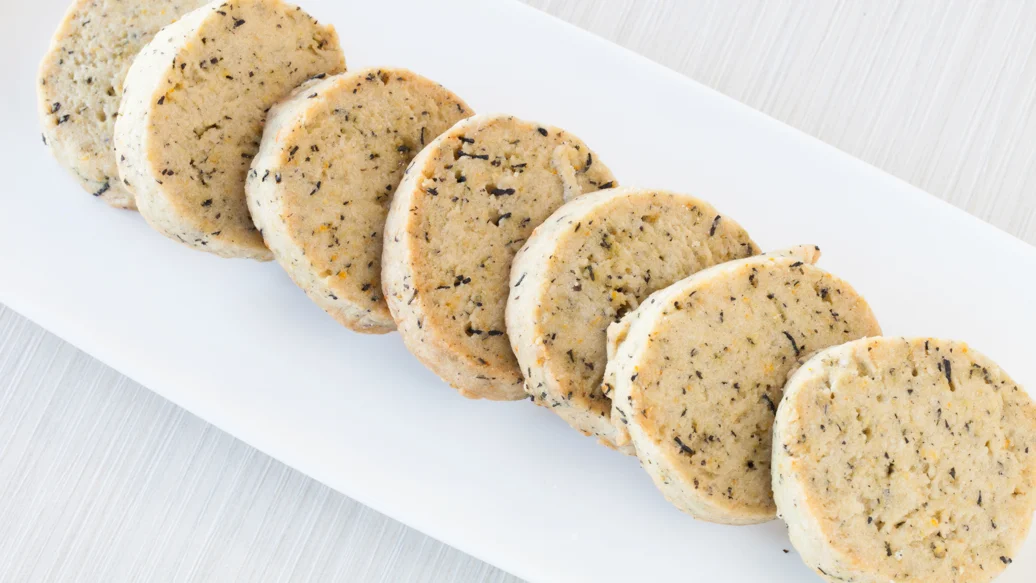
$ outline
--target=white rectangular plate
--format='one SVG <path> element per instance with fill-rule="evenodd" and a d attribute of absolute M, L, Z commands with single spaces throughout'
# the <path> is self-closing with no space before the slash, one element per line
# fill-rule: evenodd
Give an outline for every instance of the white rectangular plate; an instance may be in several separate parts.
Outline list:
<path fill-rule="evenodd" d="M 0 301 L 188 410 L 303 472 L 405 523 L 522 577 L 539 581 L 801 581 L 813 578 L 791 549 L 780 521 L 753 527 L 727 527 L 698 522 L 668 506 L 634 460 L 605 449 L 531 403 L 475 402 L 459 397 L 408 355 L 397 334 L 366 338 L 339 327 L 295 288 L 276 264 L 221 259 L 192 251 L 151 232 L 137 214 L 110 209 L 79 189 L 45 152 L 34 111 L 35 68 L 68 0 L 36 0 L 6 5 L 8 29 L 0 39 L 0 61 L 8 83 L 1 93 L 3 179 L 0 212 Z M 765 249 L 814 242 L 826 252 L 820 264 L 844 277 L 869 299 L 888 334 L 960 337 L 997 360 L 1021 383 L 1036 388 L 1032 335 L 1036 328 L 1036 249 L 850 156 L 618 47 L 517 3 L 458 0 L 393 2 L 304 0 L 304 8 L 339 29 L 350 67 L 397 64 L 420 72 L 452 88 L 480 112 L 501 111 L 563 127 L 582 137 L 627 185 L 663 187 L 698 194 L 738 220 Z M 1032 536 L 1001 581 L 1018 583 L 1036 579 L 1036 541 Z"/>

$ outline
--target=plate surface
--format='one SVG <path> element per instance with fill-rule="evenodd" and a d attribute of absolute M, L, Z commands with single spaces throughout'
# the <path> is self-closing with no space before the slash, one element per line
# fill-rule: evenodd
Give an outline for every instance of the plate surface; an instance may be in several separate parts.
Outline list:
<path fill-rule="evenodd" d="M 8 173 L 0 194 L 0 301 L 146 386 L 250 444 L 373 508 L 524 578 L 539 581 L 634 581 L 658 578 L 707 581 L 813 581 L 791 548 L 782 522 L 732 528 L 697 522 L 666 504 L 637 463 L 575 433 L 548 411 L 529 404 L 468 401 L 458 396 L 408 355 L 397 334 L 371 338 L 349 333 L 311 304 L 276 265 L 224 260 L 187 249 L 151 232 L 137 214 L 109 209 L 79 189 L 45 152 L 35 116 L 35 69 L 67 0 L 12 2 L 0 44 L 0 63 L 9 83 L 0 94 L 0 153 Z M 844 277 L 869 299 L 887 334 L 948 336 L 963 339 L 995 359 L 1025 386 L 1036 387 L 1031 331 L 1036 330 L 1036 249 L 854 158 L 612 44 L 517 3 L 462 0 L 380 2 L 304 0 L 304 8 L 339 29 L 350 68 L 385 64 L 408 67 L 450 86 L 479 112 L 506 112 L 567 128 L 583 138 L 624 184 L 668 188 L 697 194 L 738 220 L 765 249 L 812 242 L 824 248 L 822 266 Z M 1018 583 L 1036 578 L 1036 540 L 1033 535 L 1000 581 Z"/>

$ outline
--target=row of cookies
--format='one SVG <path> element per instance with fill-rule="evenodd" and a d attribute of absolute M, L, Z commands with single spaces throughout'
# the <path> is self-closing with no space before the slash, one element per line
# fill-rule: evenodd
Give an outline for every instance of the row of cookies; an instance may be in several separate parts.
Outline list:
<path fill-rule="evenodd" d="M 827 580 L 924 580 L 934 573 L 941 580 L 982 581 L 1002 572 L 1025 537 L 1036 501 L 1036 411 L 1027 395 L 992 362 L 957 342 L 885 338 L 870 308 L 848 283 L 816 266 L 820 249 L 811 245 L 763 255 L 742 227 L 701 199 L 672 192 L 616 187 L 593 191 L 609 174 L 592 177 L 574 190 L 564 178 L 603 170 L 594 153 L 578 142 L 566 144 L 579 156 L 551 157 L 552 172 L 529 184 L 514 170 L 547 153 L 541 142 L 556 130 L 528 125 L 515 132 L 480 132 L 476 118 L 458 123 L 415 157 L 393 201 L 386 229 L 384 283 L 388 304 L 406 344 L 419 359 L 466 396 L 499 399 L 529 398 L 605 444 L 636 455 L 666 499 L 697 518 L 731 524 L 753 524 L 784 516 L 803 559 Z M 930 435 L 920 412 L 900 420 L 900 401 L 936 417 L 937 435 Z M 936 460 L 953 483 L 915 481 L 918 468 L 934 478 Z M 546 200 L 556 209 L 534 230 L 535 203 Z M 523 211 L 526 231 L 501 232 L 498 227 Z M 981 493 L 980 513 L 953 511 Z"/>
<path fill-rule="evenodd" d="M 868 305 L 846 282 L 815 266 L 820 249 L 806 246 L 764 255 L 740 225 L 703 200 L 672 192 L 619 187 L 609 169 L 585 143 L 564 130 L 503 115 L 478 115 L 444 87 L 408 71 L 388 68 L 347 72 L 335 31 L 280 0 L 240 0 L 207 4 L 174 21 L 191 3 L 123 4 L 98 16 L 89 0 L 72 7 L 41 69 L 40 99 L 45 141 L 92 193 L 118 206 L 136 206 L 155 229 L 191 247 L 227 257 L 274 258 L 320 307 L 352 330 L 377 334 L 398 329 L 410 352 L 465 396 L 504 400 L 529 398 L 610 447 L 636 456 L 668 500 L 700 519 L 744 525 L 785 516 L 802 557 L 828 580 L 910 579 L 943 572 L 948 580 L 985 580 L 1003 569 L 1028 528 L 1034 504 L 1033 409 L 1025 394 L 992 363 L 957 343 L 914 341 L 885 339 Z M 140 53 L 96 59 L 117 24 L 139 31 Z M 949 436 L 927 434 L 920 419 L 935 409 Z M 984 518 L 953 512 L 976 489 Z M 933 480 L 948 463 L 952 485 Z M 911 417 L 899 419 L 899 403 L 910 404 Z M 918 467 L 932 480 L 915 485 Z"/>
<path fill-rule="evenodd" d="M 446 273 L 460 288 L 481 269 L 487 278 L 505 281 L 512 255 L 535 227 L 565 200 L 587 191 L 615 184 L 606 166 L 578 138 L 556 128 L 501 115 L 473 117 L 469 105 L 441 85 L 404 69 L 368 69 L 349 73 L 333 27 L 321 25 L 298 8 L 278 0 L 237 0 L 197 5 L 181 2 L 123 3 L 102 10 L 93 0 L 80 0 L 71 7 L 41 65 L 38 90 L 44 141 L 91 193 L 117 206 L 138 208 L 152 228 L 192 248 L 226 257 L 277 259 L 310 297 L 339 321 L 357 331 L 379 333 L 397 327 L 382 294 L 381 254 L 387 211 L 398 188 L 397 205 L 425 213 L 410 222 L 399 212 L 389 244 L 404 254 L 428 242 L 427 232 L 435 232 L 447 245 L 434 251 L 438 264 L 424 266 L 426 273 L 389 273 L 389 279 L 429 278 L 437 283 L 426 291 L 427 302 L 443 295 Z M 489 261 L 453 260 L 449 245 L 463 247 L 465 237 L 480 237 Z M 503 330 L 502 308 L 506 295 L 498 297 L 499 318 L 484 319 L 471 312 L 472 329 L 486 328 L 486 339 Z M 133 31 L 133 43 L 117 43 L 122 27 Z M 486 343 L 508 352 L 505 338 Z M 418 167 L 400 188 L 405 168 Z M 457 299 L 479 310 L 478 298 Z M 419 313 L 425 301 L 403 304 Z M 479 288 L 479 282 L 456 291 L 460 294 Z M 486 224 L 494 235 L 481 237 Z M 426 241 L 413 235 L 423 228 Z M 411 286 L 403 280 L 400 294 Z"/>
<path fill-rule="evenodd" d="M 817 267 L 819 248 L 809 245 L 761 255 L 742 227 L 701 200 L 673 193 L 620 188 L 585 195 L 561 207 L 535 231 L 514 260 L 506 313 L 507 331 L 522 372 L 528 397 L 607 446 L 635 455 L 667 500 L 696 518 L 728 524 L 754 524 L 782 517 L 803 560 L 827 581 L 988 581 L 1004 570 L 1026 537 L 1036 505 L 1036 408 L 1027 394 L 995 363 L 959 341 L 883 337 L 869 305 L 847 282 Z"/>
<path fill-rule="evenodd" d="M 513 177 L 498 149 L 504 143 L 530 139 L 532 128 L 495 140 L 462 122 L 417 156 L 394 200 L 385 239 L 385 293 L 406 344 L 427 365 L 467 396 L 510 400 L 525 395 L 604 444 L 636 455 L 666 499 L 697 518 L 731 524 L 753 524 L 784 516 L 803 559 L 827 580 L 924 580 L 934 573 L 941 580 L 982 581 L 1001 573 L 1026 536 L 1036 499 L 1036 456 L 1029 454 L 1036 438 L 1036 411 L 1027 395 L 991 361 L 957 342 L 884 338 L 869 305 L 845 281 L 815 266 L 820 250 L 810 245 L 762 255 L 742 227 L 704 201 L 677 193 L 619 187 L 578 195 L 559 206 L 514 253 L 516 239 L 491 227 L 505 214 L 482 214 L 495 189 L 466 186 L 453 175 L 458 160 L 472 159 L 460 172 L 499 182 Z M 537 184 L 564 200 L 564 183 L 549 178 Z M 529 184 L 507 182 L 507 198 L 533 192 Z M 919 469 L 930 478 L 945 471 L 951 482 L 916 480 Z M 581 147 L 587 158 L 580 171 L 593 167 L 595 155 Z M 900 419 L 900 402 L 918 410 Z M 508 279 L 497 266 L 512 257 Z M 936 432 L 931 435 L 924 414 L 934 417 Z M 956 510 L 974 500 L 979 510 Z"/>

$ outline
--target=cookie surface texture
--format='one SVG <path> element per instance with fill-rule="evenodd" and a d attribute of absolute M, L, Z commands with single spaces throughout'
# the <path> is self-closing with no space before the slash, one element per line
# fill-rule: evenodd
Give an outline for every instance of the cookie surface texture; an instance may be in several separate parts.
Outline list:
<path fill-rule="evenodd" d="M 535 228 L 566 201 L 586 193 L 615 186 L 613 175 L 583 141 L 563 130 L 502 115 L 480 115 L 461 121 L 431 143 L 414 159 L 391 205 L 387 223 L 383 263 L 383 284 L 390 309 L 406 345 L 424 364 L 467 397 L 512 400 L 524 398 L 523 378 L 505 332 L 505 312 L 512 259 Z"/>
<path fill-rule="evenodd" d="M 636 308 L 650 294 L 709 266 L 758 254 L 759 250 L 742 227 L 707 203 L 692 196 L 664 191 L 622 187 L 584 195 L 562 206 L 536 231 L 515 258 L 511 275 L 525 276 L 520 285 L 511 287 L 507 312 L 507 329 L 511 344 L 526 377 L 526 390 L 534 402 L 562 416 L 572 427 L 616 448 L 615 428 L 611 420 L 611 402 L 601 389 L 607 362 L 606 331 L 609 325 Z"/>
<path fill-rule="evenodd" d="M 823 350 L 807 361 L 790 378 L 774 426 L 773 486 L 779 512 L 788 524 L 791 540 L 806 563 L 828 581 L 856 581 L 861 583 L 936 581 L 954 583 L 990 581 L 1010 564 L 1027 534 L 1036 504 L 1036 410 L 1029 396 L 995 363 L 962 342 L 925 338 L 870 338 Z"/>
<path fill-rule="evenodd" d="M 846 282 L 813 265 L 819 254 L 814 247 L 802 247 L 790 252 L 757 256 L 711 267 L 650 296 L 638 309 L 623 319 L 629 327 L 614 356 L 613 417 L 627 429 L 638 458 L 664 496 L 680 509 L 701 519 L 728 524 L 753 524 L 774 519 L 776 512 L 770 485 L 771 427 L 788 373 L 809 352 L 858 338 L 879 335 L 881 331 L 868 305 Z"/>
<path fill-rule="evenodd" d="M 250 213 L 278 262 L 309 297 L 342 324 L 358 332 L 383 333 L 396 329 L 381 290 L 381 257 L 385 219 L 393 196 L 410 161 L 427 143 L 460 120 L 471 115 L 471 109 L 458 97 L 437 83 L 404 69 L 380 68 L 345 73 L 305 83 L 269 112 L 260 149 L 245 184 Z"/>
<path fill-rule="evenodd" d="M 76 0 L 69 8 L 51 40 L 50 48 L 40 63 L 37 88 L 38 108 L 45 143 L 62 166 L 67 168 L 85 190 L 115 207 L 135 209 L 132 193 L 120 183 L 113 145 L 114 126 L 123 90 L 123 81 L 134 58 L 159 30 L 184 14 L 207 3 L 199 0 L 156 0 L 150 1 Z"/>
<path fill-rule="evenodd" d="M 154 229 L 186 245 L 225 257 L 243 257 L 264 260 L 272 258 L 248 212 L 244 191 L 246 175 L 259 146 L 267 110 L 309 77 L 344 71 L 344 59 L 333 27 L 321 25 L 302 10 L 278 0 L 235 0 L 211 3 L 188 14 L 158 33 L 136 58 L 127 75 L 115 131 L 116 152 L 122 183 L 134 192 L 140 212 Z"/>

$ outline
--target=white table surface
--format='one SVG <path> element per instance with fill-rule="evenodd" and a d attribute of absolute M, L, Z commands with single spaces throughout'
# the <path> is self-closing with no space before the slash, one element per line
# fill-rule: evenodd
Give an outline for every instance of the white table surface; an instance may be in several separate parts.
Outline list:
<path fill-rule="evenodd" d="M 243 444 L 157 396 L 0 305 L 0 579 L 7 581 L 468 581 L 505 582 L 515 578 L 368 509 Z M 951 0 L 925 1 L 527 0 L 530 4 L 640 53 L 888 171 L 1030 243 L 1036 244 L 1036 115 L 1036 2 Z"/>

